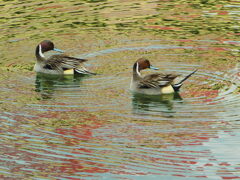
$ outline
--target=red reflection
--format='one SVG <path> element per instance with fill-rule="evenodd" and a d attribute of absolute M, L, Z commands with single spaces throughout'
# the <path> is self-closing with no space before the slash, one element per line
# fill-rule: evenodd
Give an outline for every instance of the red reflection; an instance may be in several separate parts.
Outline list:
<path fill-rule="evenodd" d="M 49 6 L 37 8 L 34 10 L 40 10 L 51 9 L 54 8 L 52 9 L 58 8 L 62 8 L 64 6 L 59 5 L 55 5 L 53 6 Z"/>
<path fill-rule="evenodd" d="M 213 13 L 217 13 L 219 15 L 228 15 L 230 13 L 228 11 L 218 10 L 213 10 L 209 12 Z"/>
<path fill-rule="evenodd" d="M 92 162 L 96 159 L 91 155 L 95 154 L 94 151 L 86 148 L 74 148 L 70 153 L 74 155 L 68 155 L 69 159 L 65 160 L 65 162 L 61 164 L 60 168 L 56 167 L 54 167 L 60 171 L 60 172 L 64 173 L 73 174 L 78 172 L 91 173 L 105 173 L 109 171 L 109 170 L 104 164 L 96 162 Z M 86 142 L 97 138 L 93 136 L 93 130 L 98 128 L 101 127 L 102 123 L 100 123 L 98 119 L 94 116 L 90 116 L 90 117 L 84 119 L 84 124 L 79 125 L 69 128 L 60 128 L 56 129 L 57 134 L 62 134 L 66 142 L 66 145 L 70 146 L 74 146 L 82 144 L 80 143 L 82 142 Z M 74 156 L 76 155 L 83 155 L 83 158 L 79 158 L 82 156 Z M 88 158 L 84 157 L 86 156 L 91 156 Z M 100 161 L 97 158 L 96 161 Z"/>
<path fill-rule="evenodd" d="M 229 180 L 234 179 L 239 179 L 240 177 L 238 176 L 233 176 L 231 177 L 222 177 L 222 179 L 231 179 Z"/>
<path fill-rule="evenodd" d="M 182 97 L 202 97 L 202 99 L 198 99 L 200 100 L 195 102 L 195 103 L 208 102 L 212 102 L 212 104 L 216 104 L 215 103 L 211 101 L 214 101 L 215 98 L 219 96 L 218 95 L 219 91 L 217 90 L 206 89 L 204 90 L 194 90 L 187 92 L 185 92 L 181 93 Z"/>

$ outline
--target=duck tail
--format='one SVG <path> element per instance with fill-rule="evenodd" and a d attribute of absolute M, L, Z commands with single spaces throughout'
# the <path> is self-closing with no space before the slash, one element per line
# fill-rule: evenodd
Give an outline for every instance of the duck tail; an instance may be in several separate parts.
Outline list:
<path fill-rule="evenodd" d="M 96 73 L 91 72 L 84 68 L 82 69 L 75 69 L 73 70 L 77 73 L 76 74 L 91 75 L 96 75 Z"/>
<path fill-rule="evenodd" d="M 172 86 L 175 91 L 179 91 L 179 90 L 183 84 L 184 80 L 185 81 L 195 73 L 198 69 L 195 70 L 189 74 L 183 79 L 178 83 L 173 85 Z"/>

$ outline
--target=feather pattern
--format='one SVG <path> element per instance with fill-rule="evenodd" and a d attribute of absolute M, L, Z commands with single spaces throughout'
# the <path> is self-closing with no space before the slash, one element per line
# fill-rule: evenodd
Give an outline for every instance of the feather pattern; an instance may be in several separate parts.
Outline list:
<path fill-rule="evenodd" d="M 133 66 L 133 75 L 132 80 L 130 85 L 130 89 L 134 91 L 139 93 L 155 95 L 160 94 L 168 94 L 173 93 L 177 91 L 181 88 L 183 82 L 188 79 L 191 75 L 195 73 L 197 70 L 194 71 L 188 75 L 178 83 L 176 84 L 174 83 L 175 79 L 180 75 L 167 73 L 155 73 L 147 75 L 143 77 L 141 76 L 140 71 L 148 68 L 157 70 L 157 68 L 152 67 L 149 61 L 150 60 L 148 60 L 144 58 L 141 58 L 137 60 Z"/>
<path fill-rule="evenodd" d="M 81 69 L 81 67 L 79 67 L 82 63 L 88 61 L 85 59 L 81 59 L 64 55 L 60 54 L 61 55 L 54 55 L 50 57 L 50 58 L 45 61 L 45 65 L 44 68 L 46 68 L 59 71 L 61 72 L 61 71 L 65 70 L 78 68 Z"/>
<path fill-rule="evenodd" d="M 51 50 L 63 52 L 61 50 L 54 48 L 54 43 L 48 40 L 44 40 L 36 47 L 35 56 L 36 54 L 37 61 L 34 67 L 35 72 L 39 72 L 51 74 L 65 74 L 65 72 L 68 71 L 66 74 L 72 74 L 70 73 L 71 71 L 73 75 L 74 73 L 87 74 L 94 74 L 96 73 L 89 72 L 83 65 L 83 63 L 87 61 L 86 59 L 82 59 L 69 56 L 68 56 L 64 54 L 53 55 L 47 59 L 44 57 L 43 53 Z"/>
<path fill-rule="evenodd" d="M 173 74 L 156 73 L 148 75 L 147 75 L 140 80 L 138 84 L 138 88 L 158 88 L 162 87 L 167 86 L 173 83 L 173 80 L 179 75 Z"/>

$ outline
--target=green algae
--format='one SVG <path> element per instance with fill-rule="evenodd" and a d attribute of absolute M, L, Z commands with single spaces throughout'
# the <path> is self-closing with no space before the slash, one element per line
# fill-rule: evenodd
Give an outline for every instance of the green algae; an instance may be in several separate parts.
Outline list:
<path fill-rule="evenodd" d="M 240 85 L 235 80 L 224 76 L 237 74 L 239 70 L 232 71 L 238 61 L 239 55 L 239 32 L 237 18 L 230 12 L 238 10 L 227 6 L 230 1 L 198 0 L 188 1 L 184 0 L 162 1 L 129 0 L 119 1 L 90 0 L 72 1 L 31 1 L 5 0 L 0 3 L 1 10 L 0 14 L 0 56 L 0 107 L 3 117 L 10 117 L 2 120 L 1 126 L 2 150 L 4 158 L 8 157 L 11 162 L 2 160 L 3 166 L 9 167 L 9 173 L 0 172 L 0 177 L 7 178 L 13 174 L 14 178 L 70 178 L 77 177 L 96 178 L 107 169 L 113 174 L 112 178 L 126 178 L 129 171 L 119 171 L 129 163 L 139 163 L 139 169 L 134 164 L 134 169 L 141 171 L 144 165 L 159 168 L 170 168 L 164 164 L 169 163 L 175 168 L 173 172 L 169 169 L 169 174 L 174 173 L 179 169 L 179 165 L 189 167 L 186 177 L 193 175 L 192 171 L 205 168 L 204 161 L 220 165 L 213 173 L 218 175 L 222 169 L 221 160 L 213 159 L 214 154 L 212 149 L 204 144 L 223 139 L 229 135 L 234 137 L 237 126 L 233 121 L 239 117 L 234 111 L 239 105 L 236 103 L 240 88 L 236 87 L 231 94 L 219 97 L 220 93 L 229 91 L 230 87 Z M 181 98 L 176 100 L 170 95 L 166 97 L 135 97 L 129 90 L 133 62 L 140 57 L 146 57 L 163 72 L 174 70 L 185 75 L 198 67 L 198 72 L 187 81 L 180 92 Z M 40 76 L 32 71 L 35 63 L 35 46 L 44 39 L 49 39 L 53 41 L 57 48 L 63 49 L 70 55 L 89 59 L 88 64 L 91 71 L 98 72 L 97 76 L 82 77 L 64 76 L 51 77 L 47 75 Z M 63 150 L 61 161 L 54 156 Z M 160 45 L 166 48 L 158 49 L 145 48 Z M 25 160 L 29 164 L 22 165 L 20 160 Z M 226 156 L 224 162 L 233 162 Z M 94 57 L 90 55 L 95 52 L 100 53 Z M 53 155 L 53 159 L 48 159 L 49 155 Z M 163 162 L 160 167 L 158 162 Z M 157 169 L 153 170 L 154 175 Z"/>
<path fill-rule="evenodd" d="M 223 43 L 230 39 L 233 42 L 239 39 L 238 19 L 233 17 L 229 14 L 237 8 L 227 8 L 229 1 L 195 0 L 190 2 L 182 0 L 178 1 L 151 2 L 142 0 L 140 1 L 125 1 L 121 2 L 117 1 L 83 0 L 77 3 L 73 1 L 63 1 L 59 2 L 49 1 L 30 1 L 23 3 L 16 1 L 3 1 L 0 3 L 2 10 L 0 13 L 1 32 L 0 51 L 1 55 L 0 66 L 0 79 L 4 87 L 12 89 L 8 85 L 18 84 L 18 76 L 23 78 L 26 76 L 34 77 L 33 67 L 35 62 L 34 52 L 37 44 L 44 39 L 49 39 L 53 40 L 56 46 L 67 51 L 70 55 L 77 56 L 87 53 L 101 51 L 107 49 L 113 49 L 125 47 L 134 47 L 139 46 L 138 42 L 143 40 L 142 46 L 154 45 L 160 43 L 153 40 L 160 40 L 161 45 L 169 45 L 182 47 L 189 46 L 193 48 L 177 48 L 171 50 L 173 54 L 184 54 L 180 56 L 165 56 L 169 53 L 169 49 L 153 50 L 141 50 L 133 51 L 129 50 L 107 54 L 104 58 L 92 63 L 92 60 L 99 57 L 89 58 L 89 64 L 93 63 L 92 71 L 102 75 L 120 77 L 119 73 L 123 73 L 125 78 L 131 76 L 131 68 L 136 59 L 143 56 L 149 58 L 153 64 L 164 61 L 183 63 L 196 63 L 205 68 L 215 71 L 219 71 L 232 68 L 237 62 L 238 53 L 226 51 L 225 49 L 238 49 L 238 43 Z M 28 104 L 38 104 L 47 100 L 50 97 L 40 95 L 33 82 L 25 87 L 20 85 L 12 90 L 15 92 L 19 92 L 21 88 L 29 92 L 28 95 L 19 93 L 15 96 L 13 101 L 17 104 L 2 102 L 1 107 L 4 111 L 10 111 L 15 107 L 20 109 Z M 123 90 L 114 91 L 113 88 L 110 97 L 115 98 L 124 93 Z M 215 90 L 221 90 L 226 84 L 215 84 L 210 89 Z M 0 92 L 1 96 L 0 101 L 4 101 L 9 96 L 7 92 Z M 46 93 L 50 94 L 56 90 L 49 87 Z M 65 119 L 58 124 L 66 125 Z M 98 93 L 100 94 L 110 89 L 107 88 Z M 53 125 L 57 124 L 57 119 L 52 121 Z M 193 84 L 189 83 L 187 88 L 191 88 Z M 73 119 L 77 117 L 70 117 L 66 119 Z M 216 41 L 214 44 L 207 41 Z M 206 42 L 202 42 L 198 40 L 206 40 Z M 202 48 L 199 52 L 196 48 Z M 161 70 L 166 70 L 163 66 Z M 105 112 L 97 112 L 101 114 Z"/>

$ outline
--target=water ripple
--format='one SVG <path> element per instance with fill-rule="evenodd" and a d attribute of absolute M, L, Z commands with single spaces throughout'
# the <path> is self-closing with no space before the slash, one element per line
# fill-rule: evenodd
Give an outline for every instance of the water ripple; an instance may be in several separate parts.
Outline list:
<path fill-rule="evenodd" d="M 152 45 L 145 46 L 112 48 L 94 52 L 80 55 L 86 57 L 107 58 L 98 67 L 113 64 L 122 71 L 113 75 L 105 74 L 86 77 L 63 77 L 36 75 L 34 91 L 42 97 L 35 103 L 26 103 L 19 112 L 1 112 L 0 117 L 1 121 L 0 136 L 2 145 L 0 150 L 5 153 L 0 154 L 0 175 L 11 177 L 13 171 L 18 179 L 24 174 L 32 173 L 41 174 L 40 179 L 50 178 L 65 179 L 77 178 L 84 176 L 84 179 L 98 179 L 102 178 L 117 179 L 125 178 L 133 179 L 137 176 L 141 179 L 160 177 L 199 179 L 223 177 L 227 178 L 238 177 L 239 165 L 237 159 L 239 132 L 239 107 L 238 103 L 240 99 L 239 90 L 239 66 L 226 71 L 205 69 L 202 65 L 195 63 L 190 64 L 183 62 L 153 60 L 154 65 L 166 69 L 171 72 L 187 75 L 194 69 L 199 69 L 183 87 L 179 94 L 175 94 L 163 96 L 154 96 L 136 95 L 129 90 L 132 63 L 126 59 L 120 60 L 105 57 L 110 55 L 132 51 L 132 52 L 153 51 L 165 49 L 188 49 L 197 50 L 204 47 L 188 46 Z M 32 83 L 35 78 L 29 78 L 25 83 Z M 18 103 L 5 100 L 4 104 Z M 5 168 L 9 166 L 16 169 Z M 2 87 L 1 91 L 6 91 Z"/>

